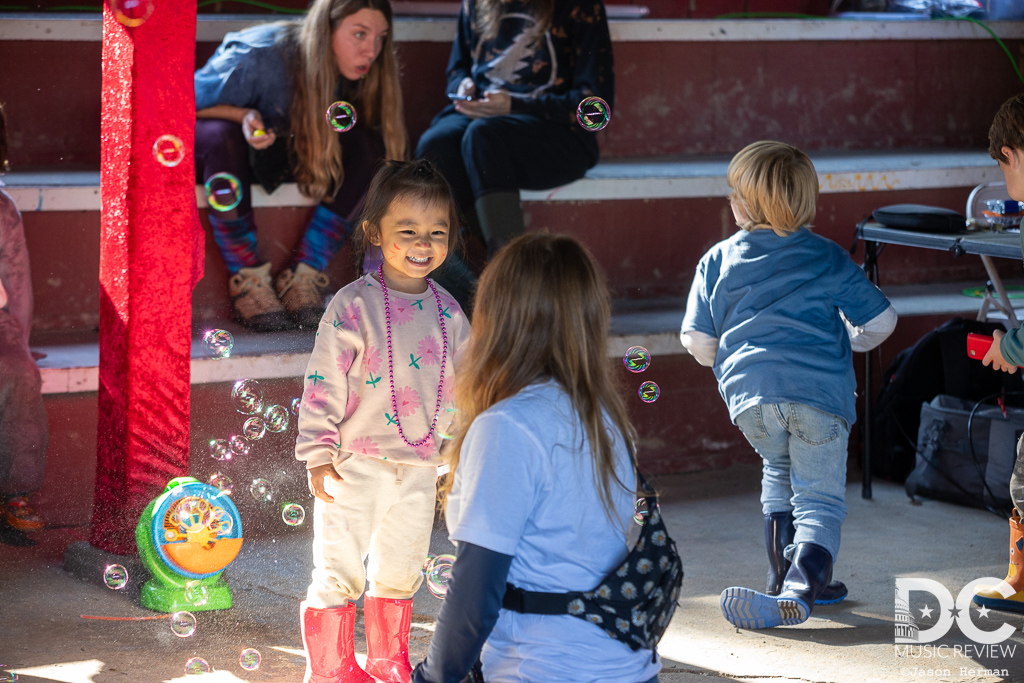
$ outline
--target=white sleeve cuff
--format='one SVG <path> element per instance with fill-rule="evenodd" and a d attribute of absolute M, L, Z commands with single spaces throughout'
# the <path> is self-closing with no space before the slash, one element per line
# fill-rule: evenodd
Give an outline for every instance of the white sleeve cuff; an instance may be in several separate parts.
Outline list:
<path fill-rule="evenodd" d="M 897 315 L 895 309 L 890 305 L 885 311 L 863 325 L 855 326 L 840 312 L 851 342 L 853 352 L 866 352 L 872 350 L 884 341 L 894 331 L 897 321 Z"/>
<path fill-rule="evenodd" d="M 713 365 L 717 354 L 719 340 L 715 337 L 698 331 L 683 331 L 680 335 L 681 342 L 690 354 L 696 359 L 698 363 L 704 366 L 709 367 Z"/>

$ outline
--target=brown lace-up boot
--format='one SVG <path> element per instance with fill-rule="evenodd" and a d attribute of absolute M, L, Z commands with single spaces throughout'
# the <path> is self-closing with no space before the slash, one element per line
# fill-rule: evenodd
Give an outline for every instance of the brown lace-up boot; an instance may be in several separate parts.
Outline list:
<path fill-rule="evenodd" d="M 313 268 L 305 263 L 299 263 L 293 268 L 285 269 L 279 274 L 275 283 L 277 294 L 284 306 L 301 329 L 316 329 L 324 313 L 324 294 L 329 284 L 329 280 L 326 274 Z"/>
<path fill-rule="evenodd" d="M 288 329 L 293 326 L 289 317 L 274 291 L 270 270 L 271 266 L 269 262 L 259 266 L 241 269 L 229 279 L 229 291 L 232 301 L 235 318 L 244 325 L 257 332 L 275 331 Z"/>

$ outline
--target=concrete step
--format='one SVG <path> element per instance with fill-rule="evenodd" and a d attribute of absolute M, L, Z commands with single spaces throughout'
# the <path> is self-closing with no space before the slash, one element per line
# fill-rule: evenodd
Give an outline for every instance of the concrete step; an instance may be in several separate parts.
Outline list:
<path fill-rule="evenodd" d="M 809 153 L 817 169 L 821 193 L 874 192 L 965 187 L 1001 179 L 1002 175 L 987 151 L 967 149 L 904 149 L 900 150 L 821 151 Z M 543 191 L 523 191 L 523 201 L 565 202 L 681 198 L 724 197 L 730 192 L 725 177 L 730 156 L 715 155 L 605 160 L 589 171 L 585 178 L 565 186 Z M 100 211 L 100 171 L 48 169 L 11 172 L 3 177 L 6 188 L 24 213 L 36 211 Z M 317 202 L 302 196 L 295 183 L 287 183 L 268 196 L 259 185 L 253 187 L 253 205 L 258 208 L 314 206 Z M 207 208 L 202 186 L 197 184 L 196 197 L 200 208 Z"/>
<path fill-rule="evenodd" d="M 202 349 L 202 337 L 198 334 L 192 339 L 191 384 L 212 384 L 235 381 L 240 378 L 265 379 L 293 379 L 302 375 L 315 340 L 314 331 L 296 331 L 256 334 L 234 323 L 222 323 L 219 327 L 229 330 L 234 335 L 234 346 L 230 358 L 216 359 L 208 357 Z M 679 332 L 685 309 L 685 298 L 661 298 L 648 300 L 616 302 L 608 342 L 609 357 L 620 357 L 630 346 L 644 346 L 655 356 L 687 355 L 679 340 Z M 42 373 L 44 394 L 66 394 L 97 391 L 98 384 L 99 348 L 96 334 L 44 334 L 33 340 L 32 349 L 47 354 L 38 364 Z M 981 305 L 981 297 L 965 295 L 964 290 L 981 290 L 984 282 L 968 282 L 886 286 L 883 290 L 901 318 L 924 316 L 955 316 L 974 317 Z M 1024 285 L 1024 280 L 1005 282 L 1008 287 Z M 1020 300 L 1020 308 L 1024 310 L 1024 300 Z"/>
<path fill-rule="evenodd" d="M 302 375 L 315 341 L 315 331 L 296 331 L 255 334 L 234 323 L 224 323 L 219 326 L 233 333 L 234 345 L 230 358 L 216 359 L 208 357 L 202 349 L 202 335 L 196 335 L 192 340 L 191 383 L 195 385 L 233 382 L 241 378 L 264 379 L 295 379 Z M 609 357 L 620 357 L 631 346 L 644 346 L 653 354 L 661 356 L 685 353 L 679 341 L 679 332 L 685 303 L 674 298 L 641 302 L 619 302 L 612 323 L 611 334 L 608 341 Z M 32 349 L 47 355 L 37 362 L 41 370 L 43 395 L 97 392 L 99 357 L 98 337 L 95 333 L 58 334 L 40 334 L 33 340 Z"/>

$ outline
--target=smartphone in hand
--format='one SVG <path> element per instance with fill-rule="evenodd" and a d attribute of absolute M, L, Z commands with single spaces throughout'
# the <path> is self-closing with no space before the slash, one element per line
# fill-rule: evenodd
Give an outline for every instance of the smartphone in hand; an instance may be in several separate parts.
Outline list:
<path fill-rule="evenodd" d="M 994 340 L 992 336 L 973 333 L 967 334 L 967 352 L 969 357 L 973 359 L 982 360 L 991 346 Z"/>
<path fill-rule="evenodd" d="M 978 360 L 983 360 L 995 339 L 991 336 L 973 333 L 968 333 L 967 340 L 967 353 L 970 358 Z M 1017 366 L 1023 368 L 1024 366 Z"/>
<path fill-rule="evenodd" d="M 456 93 L 448 93 L 447 96 L 451 101 L 473 101 L 473 97 L 468 95 L 463 95 Z"/>

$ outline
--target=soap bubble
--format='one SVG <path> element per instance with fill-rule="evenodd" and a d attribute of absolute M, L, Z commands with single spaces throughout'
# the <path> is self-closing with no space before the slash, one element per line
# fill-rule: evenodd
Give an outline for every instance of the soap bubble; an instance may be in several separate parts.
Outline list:
<path fill-rule="evenodd" d="M 343 101 L 337 101 L 332 103 L 327 111 L 326 118 L 327 122 L 338 132 L 346 132 L 352 129 L 356 123 L 357 117 L 355 108 L 347 102 Z"/>
<path fill-rule="evenodd" d="M 646 403 L 651 403 L 657 400 L 660 395 L 660 388 L 654 381 L 648 381 L 641 384 L 638 393 L 642 401 Z"/>
<path fill-rule="evenodd" d="M 243 433 L 246 438 L 252 441 L 259 440 L 263 438 L 266 432 L 266 425 L 261 417 L 252 417 L 247 419 L 243 425 Z"/>
<path fill-rule="evenodd" d="M 166 167 L 175 167 L 184 159 L 184 146 L 181 140 L 177 136 L 166 134 L 158 137 L 154 144 L 152 149 L 154 157 L 160 164 Z"/>
<path fill-rule="evenodd" d="M 239 663 L 242 668 L 247 671 L 253 671 L 259 668 L 261 661 L 261 655 L 256 649 L 248 648 L 241 652 Z"/>
<path fill-rule="evenodd" d="M 250 486 L 250 492 L 253 498 L 259 502 L 268 502 L 272 500 L 273 496 L 273 491 L 270 483 L 268 480 L 261 478 L 255 478 Z"/>
<path fill-rule="evenodd" d="M 195 606 L 201 606 L 206 604 L 208 600 L 208 587 L 198 581 L 189 581 L 186 585 L 184 593 L 186 601 Z"/>
<path fill-rule="evenodd" d="M 425 576 L 431 571 L 436 560 L 437 556 L 429 552 L 420 573 Z"/>
<path fill-rule="evenodd" d="M 274 433 L 280 433 L 287 429 L 289 422 L 288 410 L 284 406 L 278 405 L 272 405 L 267 408 L 264 414 L 264 420 L 267 430 Z"/>
<path fill-rule="evenodd" d="M 231 495 L 233 488 L 233 482 L 228 476 L 218 472 L 210 476 L 209 484 L 227 495 Z"/>
<path fill-rule="evenodd" d="M 230 515 L 225 513 L 221 508 L 215 508 L 209 524 L 209 528 L 220 537 L 225 537 L 229 535 L 233 528 L 233 519 Z"/>
<path fill-rule="evenodd" d="M 230 211 L 238 206 L 242 198 L 242 192 L 240 183 L 236 177 L 228 173 L 222 173 L 213 174 L 205 183 L 205 193 L 208 205 L 211 209 L 221 212 Z"/>
<path fill-rule="evenodd" d="M 220 329 L 214 329 L 206 332 L 203 339 L 203 347 L 204 351 L 209 357 L 217 359 L 226 358 L 230 357 L 231 351 L 234 343 L 233 336 L 230 332 Z"/>
<path fill-rule="evenodd" d="M 196 619 L 192 614 L 186 611 L 180 611 L 173 614 L 171 620 L 171 630 L 177 636 L 182 638 L 191 636 L 194 634 L 196 626 Z"/>
<path fill-rule="evenodd" d="M 592 131 L 599 131 L 605 128 L 611 120 L 611 111 L 609 106 L 606 101 L 598 97 L 588 97 L 581 101 L 577 109 L 577 119 L 580 125 L 586 129 Z"/>
<path fill-rule="evenodd" d="M 455 408 L 447 408 L 438 415 L 438 421 L 436 431 L 438 438 L 445 440 L 449 440 L 454 438 L 455 434 L 457 411 Z"/>
<path fill-rule="evenodd" d="M 176 511 L 176 520 L 182 528 L 193 533 L 196 533 L 209 526 L 215 509 L 206 499 L 197 497 L 190 497 L 181 499 Z"/>
<path fill-rule="evenodd" d="M 186 662 L 185 669 L 185 674 L 206 674 L 211 672 L 211 667 L 204 659 L 197 657 L 193 657 Z"/>
<path fill-rule="evenodd" d="M 623 358 L 623 363 L 630 372 L 636 373 L 643 372 L 650 365 L 651 359 L 649 351 L 640 345 L 628 348 Z"/>
<path fill-rule="evenodd" d="M 152 0 L 112 0 L 111 5 L 115 17 L 119 22 L 127 27 L 133 28 L 142 25 L 150 16 L 155 8 Z"/>
<path fill-rule="evenodd" d="M 287 503 L 282 508 L 282 519 L 286 525 L 294 527 L 303 524 L 305 516 L 305 511 L 302 506 L 294 503 Z"/>
<path fill-rule="evenodd" d="M 128 573 L 125 567 L 119 564 L 111 564 L 106 567 L 104 574 L 104 582 L 107 587 L 114 590 L 118 590 L 122 589 L 127 585 L 128 579 Z"/>
<path fill-rule="evenodd" d="M 242 414 L 250 415 L 254 415 L 260 412 L 263 406 L 263 393 L 262 388 L 256 380 L 248 379 L 243 379 L 235 383 L 232 390 L 232 400 L 237 411 Z"/>
<path fill-rule="evenodd" d="M 451 573 L 452 567 L 455 561 L 455 555 L 444 554 L 436 557 L 431 568 L 428 573 L 427 578 L 427 586 L 431 594 L 443 600 L 446 596 L 451 577 Z"/>
<path fill-rule="evenodd" d="M 19 679 L 17 674 L 12 672 L 6 672 L 0 671 L 0 683 L 16 683 Z"/>
<path fill-rule="evenodd" d="M 211 457 L 216 460 L 221 461 L 230 460 L 232 457 L 232 451 L 228 440 L 222 439 L 213 439 L 209 441 L 209 448 Z"/>
<path fill-rule="evenodd" d="M 296 398 L 292 399 L 291 406 L 291 411 L 296 417 L 299 413 L 299 409 L 301 404 L 301 396 Z"/>
<path fill-rule="evenodd" d="M 228 440 L 230 449 L 233 456 L 244 456 L 248 455 L 251 449 L 251 442 L 246 437 L 239 435 L 232 435 Z"/>

